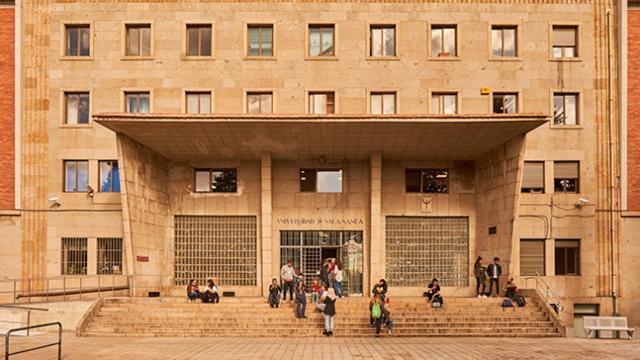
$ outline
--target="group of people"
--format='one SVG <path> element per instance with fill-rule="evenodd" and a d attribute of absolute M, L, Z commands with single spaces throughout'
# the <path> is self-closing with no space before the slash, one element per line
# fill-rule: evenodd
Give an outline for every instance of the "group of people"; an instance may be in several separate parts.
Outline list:
<path fill-rule="evenodd" d="M 220 298 L 219 292 L 219 288 L 216 284 L 213 279 L 208 279 L 207 284 L 203 291 L 200 291 L 199 285 L 195 279 L 191 279 L 187 287 L 187 295 L 189 303 L 194 302 L 199 300 L 204 303 L 218 303 Z"/>
<path fill-rule="evenodd" d="M 502 270 L 499 257 L 494 257 L 493 262 L 486 266 L 483 265 L 484 259 L 480 256 L 478 256 L 474 264 L 474 275 L 476 279 L 476 296 L 479 298 L 485 298 L 492 295 L 494 286 L 495 284 L 495 290 L 496 296 L 500 296 L 500 277 L 502 274 Z M 486 292 L 486 280 L 489 279 L 489 293 Z M 483 291 L 479 291 L 481 287 Z"/>

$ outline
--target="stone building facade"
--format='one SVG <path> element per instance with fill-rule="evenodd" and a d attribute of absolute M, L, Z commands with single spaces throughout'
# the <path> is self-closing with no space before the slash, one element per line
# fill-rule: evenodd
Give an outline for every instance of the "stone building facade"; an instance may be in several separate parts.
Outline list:
<path fill-rule="evenodd" d="M 607 0 L 385 1 L 302 1 L 230 2 L 24 1 L 21 128 L 21 210 L 17 237 L 4 241 L 17 248 L 11 264 L 23 278 L 120 272 L 135 276 L 139 295 L 151 290 L 181 293 L 188 278 L 218 277 L 223 287 L 240 295 L 261 296 L 287 257 L 312 277 L 323 257 L 339 257 L 347 270 L 350 294 L 366 294 L 377 279 L 385 277 L 396 295 L 421 295 L 427 278 L 441 277 L 446 295 L 475 295 L 474 257 L 501 258 L 506 277 L 513 276 L 521 287 L 533 287 L 536 271 L 561 295 L 567 321 L 575 309 L 596 308 L 602 315 L 616 311 L 631 315 L 637 284 L 619 270 L 627 258 L 620 245 L 633 239 L 623 236 L 629 219 L 619 217 L 621 184 L 608 174 L 621 172 L 618 134 L 608 131 L 619 127 L 618 26 L 621 8 Z"/>

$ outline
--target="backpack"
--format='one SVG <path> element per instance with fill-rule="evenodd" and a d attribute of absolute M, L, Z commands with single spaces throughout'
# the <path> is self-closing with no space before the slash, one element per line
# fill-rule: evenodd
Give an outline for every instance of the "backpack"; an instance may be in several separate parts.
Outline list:
<path fill-rule="evenodd" d="M 442 303 L 438 301 L 433 301 L 431 304 L 432 308 L 442 308 Z"/>
<path fill-rule="evenodd" d="M 516 298 L 516 301 L 519 307 L 524 307 L 526 303 L 526 301 L 524 297 L 520 295 L 519 294 Z"/>
<path fill-rule="evenodd" d="M 376 303 L 375 303 L 372 305 L 371 316 L 373 319 L 380 319 L 382 315 L 381 307 L 380 304 Z"/>
<path fill-rule="evenodd" d="M 511 299 L 505 298 L 503 301 L 501 306 L 504 308 L 509 307 L 513 307 L 513 304 Z"/>

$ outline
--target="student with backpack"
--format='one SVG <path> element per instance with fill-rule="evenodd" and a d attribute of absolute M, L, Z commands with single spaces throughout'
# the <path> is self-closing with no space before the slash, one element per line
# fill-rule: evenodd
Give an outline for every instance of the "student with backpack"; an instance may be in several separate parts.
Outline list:
<path fill-rule="evenodd" d="M 373 298 L 370 303 L 370 319 L 375 325 L 375 336 L 379 338 L 382 323 L 383 313 L 383 305 L 380 294 L 376 294 Z"/>
<path fill-rule="evenodd" d="M 334 288 L 329 287 L 325 296 L 324 294 L 320 300 L 325 306 L 324 308 L 325 324 L 325 330 L 323 331 L 323 335 L 328 336 L 333 336 L 334 321 L 334 317 L 336 313 L 335 306 L 335 302 L 337 297 Z"/>

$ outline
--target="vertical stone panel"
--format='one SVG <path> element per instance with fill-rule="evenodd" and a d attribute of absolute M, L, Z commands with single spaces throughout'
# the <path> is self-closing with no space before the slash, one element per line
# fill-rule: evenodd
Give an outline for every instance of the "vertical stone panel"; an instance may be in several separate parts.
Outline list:
<path fill-rule="evenodd" d="M 382 153 L 372 153 L 370 160 L 371 193 L 370 197 L 371 207 L 370 223 L 371 229 L 370 234 L 370 266 L 369 268 L 370 274 L 368 286 L 365 280 L 365 294 L 379 279 L 384 277 L 385 272 L 384 251 L 385 247 L 384 230 L 384 223 L 382 213 Z"/>
<path fill-rule="evenodd" d="M 260 222 L 261 226 L 259 251 L 261 250 L 260 264 L 258 270 L 258 277 L 263 279 L 259 283 L 262 287 L 262 296 L 268 295 L 268 290 L 275 268 L 277 274 L 277 263 L 274 262 L 272 244 L 273 242 L 272 227 L 272 160 L 270 154 L 266 153 L 261 156 L 261 213 Z"/>
<path fill-rule="evenodd" d="M 0 7 L 0 43 L 3 49 L 0 53 L 0 95 L 0 165 L 0 210 L 9 210 L 14 209 L 15 205 L 14 199 L 15 193 L 15 94 L 15 60 L 14 56 L 15 22 L 15 11 L 12 5 L 11 7 Z"/>

